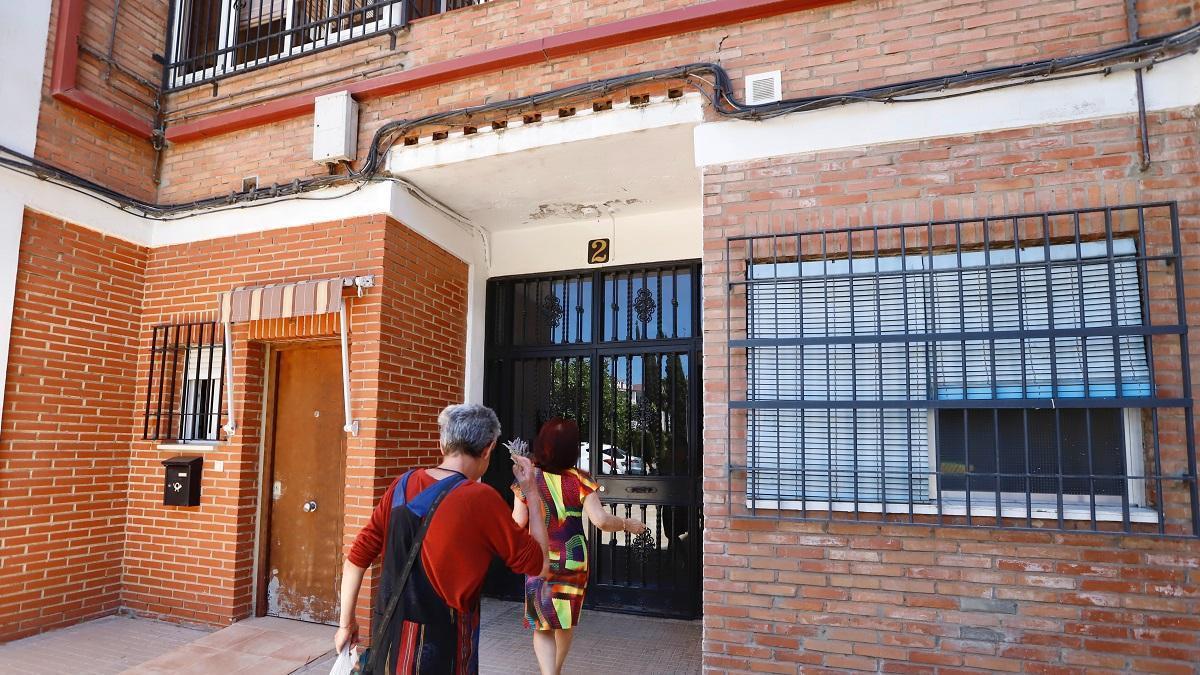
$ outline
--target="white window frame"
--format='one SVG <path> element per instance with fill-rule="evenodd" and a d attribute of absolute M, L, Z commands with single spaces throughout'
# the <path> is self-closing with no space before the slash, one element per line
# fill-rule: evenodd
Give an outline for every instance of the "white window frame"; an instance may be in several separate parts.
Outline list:
<path fill-rule="evenodd" d="M 180 11 L 184 5 L 198 0 L 173 0 L 176 4 L 176 10 L 174 14 L 174 23 L 172 27 L 172 49 L 168 59 L 169 63 L 177 63 L 182 57 L 183 46 L 180 38 L 183 34 L 183 25 L 186 12 Z M 171 86 L 177 87 L 208 79 L 224 72 L 223 64 L 226 57 L 226 53 L 220 53 L 216 58 L 215 64 L 208 68 L 190 73 L 175 75 L 172 79 Z M 228 30 L 229 16 L 234 0 L 222 0 L 220 16 L 218 27 L 217 46 L 218 51 L 224 50 L 229 44 Z M 178 68 L 172 68 L 174 73 Z"/>
<path fill-rule="evenodd" d="M 188 417 L 202 411 L 189 410 L 189 393 L 196 391 L 192 383 L 203 382 L 214 382 L 219 392 L 223 389 L 222 369 L 224 357 L 224 345 L 188 347 L 187 368 L 182 375 L 182 384 L 179 403 L 182 421 L 179 432 L 182 436 Z M 220 414 L 220 406 L 223 393 L 212 398 L 206 411 L 209 428 L 207 435 L 212 437 L 208 439 L 174 439 L 177 444 L 211 445 L 218 442 L 221 429 Z M 204 374 L 208 377 L 196 377 Z"/>
<path fill-rule="evenodd" d="M 318 42 L 293 46 L 291 33 L 295 19 L 295 0 L 286 0 L 284 45 L 279 53 L 243 63 L 233 63 L 236 51 L 224 51 L 235 46 L 236 31 L 236 11 L 233 5 L 238 0 L 221 0 L 221 7 L 217 49 L 220 53 L 212 67 L 185 74 L 174 74 L 179 68 L 172 67 L 171 87 L 180 87 L 324 48 L 333 46 L 352 37 L 360 37 L 383 31 L 390 27 L 399 26 L 403 16 L 401 3 L 376 8 L 381 15 L 376 21 L 330 33 Z M 172 31 L 172 47 L 169 63 L 176 63 L 180 60 L 182 51 L 181 39 L 185 12 L 176 11 Z M 180 8 L 190 0 L 174 0 Z M 337 0 L 324 0 L 327 8 Z"/>
<path fill-rule="evenodd" d="M 1122 408 L 1124 433 L 1122 441 L 1127 476 L 1144 476 L 1144 452 L 1141 408 Z M 1114 510 L 1120 520 L 1122 505 L 1122 497 L 1114 495 L 1073 495 L 1063 494 L 1062 498 L 1064 518 L 1090 520 L 1091 503 L 1094 497 L 1098 520 L 1102 510 L 1108 514 Z M 1025 493 L 1000 492 L 1001 509 L 1006 512 L 1019 508 L 1020 517 L 1025 517 L 1028 503 L 1036 511 L 1052 510 L 1057 518 L 1057 504 L 1059 497 L 1056 493 L 1031 493 L 1027 502 Z M 1126 478 L 1127 501 L 1131 510 L 1147 508 L 1144 478 Z M 931 467 L 940 467 L 940 460 L 937 447 L 937 411 L 931 408 L 928 412 L 928 454 Z M 977 507 L 990 507 L 991 514 L 995 512 L 996 492 L 971 490 L 971 515 L 977 515 Z M 948 501 L 966 511 L 966 491 L 947 491 L 939 493 L 944 507 Z M 936 500 L 938 494 L 937 473 L 930 473 L 930 498 Z M 1082 516 L 1076 512 L 1083 508 Z"/>

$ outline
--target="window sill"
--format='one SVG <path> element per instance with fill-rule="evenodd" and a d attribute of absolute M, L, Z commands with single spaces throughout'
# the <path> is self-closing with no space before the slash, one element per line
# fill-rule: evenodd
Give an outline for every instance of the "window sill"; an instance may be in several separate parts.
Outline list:
<path fill-rule="evenodd" d="M 203 453 L 223 449 L 225 442 L 221 441 L 199 441 L 188 443 L 161 443 L 156 446 L 158 450 L 177 452 L 194 452 Z"/>
<path fill-rule="evenodd" d="M 792 500 L 747 499 L 746 507 L 759 510 L 818 511 L 882 513 L 886 505 L 886 514 L 909 514 L 911 505 L 905 503 L 851 502 L 808 501 L 803 502 Z M 1025 503 L 1001 502 L 1001 516 L 1007 518 L 1044 520 L 1059 520 L 1058 504 L 1034 501 L 1029 508 Z M 1119 505 L 1097 504 L 1095 508 L 1095 521 L 1100 522 L 1124 522 L 1124 515 Z M 1064 504 L 1062 519 L 1072 521 L 1092 521 L 1091 505 L 1085 504 Z M 1129 506 L 1128 518 L 1130 522 L 1156 524 L 1159 520 L 1157 512 L 1152 508 Z M 940 514 L 946 516 L 968 516 L 966 501 L 954 499 L 941 501 Z M 970 508 L 970 516 L 975 517 L 996 517 L 996 503 L 985 504 L 973 499 Z M 911 504 L 912 513 L 919 515 L 939 515 L 939 504 L 934 503 Z"/>

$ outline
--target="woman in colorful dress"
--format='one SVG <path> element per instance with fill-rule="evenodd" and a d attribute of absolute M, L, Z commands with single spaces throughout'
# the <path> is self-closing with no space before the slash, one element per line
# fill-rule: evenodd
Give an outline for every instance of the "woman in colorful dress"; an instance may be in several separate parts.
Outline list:
<path fill-rule="evenodd" d="M 549 573 L 547 577 L 527 576 L 525 587 L 525 626 L 533 630 L 533 645 L 542 675 L 560 675 L 572 641 L 572 629 L 577 625 L 588 580 L 588 563 L 583 512 L 593 525 L 606 532 L 628 532 L 636 535 L 647 529 L 639 520 L 621 518 L 604 510 L 598 494 L 599 486 L 588 472 L 576 468 L 580 454 L 580 437 L 578 427 L 574 421 L 554 417 L 543 425 L 532 447 L 534 465 L 542 470 L 535 479 L 545 507 L 549 549 Z M 514 503 L 513 518 L 520 527 L 528 527 L 529 512 L 522 489 L 514 483 L 513 489 L 517 497 Z"/>

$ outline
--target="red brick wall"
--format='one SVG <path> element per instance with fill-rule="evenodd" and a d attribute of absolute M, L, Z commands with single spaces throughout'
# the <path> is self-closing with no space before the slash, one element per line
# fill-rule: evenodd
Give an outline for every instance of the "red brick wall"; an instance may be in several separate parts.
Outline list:
<path fill-rule="evenodd" d="M 710 167 L 705 173 L 705 477 L 706 525 L 704 582 L 705 662 L 710 671 L 955 673 L 991 670 L 1047 673 L 1122 672 L 1193 673 L 1200 654 L 1200 540 L 1150 537 L 836 523 L 766 522 L 729 516 L 727 501 L 745 499 L 726 479 L 727 399 L 742 383 L 726 380 L 725 319 L 730 310 L 723 257 L 726 237 L 749 233 L 812 231 L 830 227 L 893 223 L 1166 200 L 1179 200 L 1188 289 L 1200 281 L 1200 163 L 1199 122 L 1193 110 L 1150 115 L 1153 164 L 1147 174 L 1138 173 L 1137 119 L 1125 117 L 851 149 Z M 1179 460 L 1183 456 L 1181 419 L 1173 418 L 1162 429 L 1163 454 Z M 734 463 L 744 452 L 745 418 L 732 418 Z M 1194 354 L 1199 313 L 1189 312 Z M 1178 386 L 1177 373 L 1164 373 L 1166 386 Z M 1186 503 L 1171 503 L 1168 511 L 1185 514 Z"/>
<path fill-rule="evenodd" d="M 935 0 L 914 4 L 888 0 L 858 0 L 832 6 L 655 40 L 482 76 L 363 103 L 360 144 L 364 149 L 375 129 L 388 120 L 537 92 L 585 80 L 697 61 L 716 61 L 728 69 L 738 87 L 745 73 L 781 67 L 787 96 L 828 92 L 1096 49 L 1126 40 L 1124 0 L 979 0 L 967 3 Z M 167 96 L 164 107 L 168 124 L 185 122 L 318 87 L 401 71 L 564 32 L 692 5 L 681 0 L 574 1 L 503 0 L 419 20 L 392 45 L 387 35 L 220 81 L 216 94 L 207 84 Z M 155 184 L 156 154 L 150 144 L 49 97 L 48 88 L 59 2 L 53 4 L 47 55 L 46 90 L 39 127 L 37 156 L 102 184 L 143 199 L 177 202 L 239 190 L 243 176 L 258 176 L 264 185 L 322 173 L 325 169 L 310 162 L 311 117 L 306 116 L 232 134 L 174 145 L 164 155 L 162 188 Z M 156 83 L 162 70 L 150 57 L 165 50 L 166 1 L 130 0 L 122 3 L 113 58 L 141 77 Z M 154 118 L 153 93 L 119 70 L 111 71 L 94 56 L 82 53 L 77 70 L 79 86 L 148 120 Z M 1200 18 L 1200 0 L 1144 0 L 1138 3 L 1143 35 L 1155 35 L 1184 27 Z M 80 39 L 84 45 L 105 53 L 112 24 L 114 0 L 92 0 L 87 6 Z"/>
<path fill-rule="evenodd" d="M 38 158 L 133 197 L 154 201 L 158 190 L 154 182 L 155 153 L 149 141 L 132 135 L 49 96 L 60 0 L 54 0 L 51 11 L 36 152 Z M 117 18 L 118 35 L 114 45 L 114 60 L 150 82 L 161 81 L 161 67 L 150 58 L 165 51 L 167 1 L 161 0 L 122 0 Z M 92 55 L 80 53 L 77 70 L 77 87 L 148 121 L 154 121 L 155 113 L 152 104 L 156 95 L 116 68 L 111 71 Z M 79 42 L 102 53 L 107 53 L 115 0 L 88 0 Z"/>
<path fill-rule="evenodd" d="M 732 75 L 740 97 L 741 76 L 762 70 L 783 69 L 785 97 L 838 92 L 864 87 L 1099 49 L 1126 41 L 1125 0 L 1004 0 L 900 2 L 896 0 L 858 0 L 852 2 L 624 46 L 465 79 L 394 96 L 362 101 L 360 114 L 359 159 L 363 158 L 374 131 L 386 122 L 479 103 L 517 97 L 588 80 L 701 61 L 719 62 Z M 167 105 L 168 123 L 196 120 L 214 111 L 235 109 L 295 92 L 301 76 L 306 87 L 417 67 L 505 46 L 566 30 L 687 4 L 676 2 L 559 2 L 552 8 L 531 0 L 507 0 L 418 21 L 392 52 L 388 38 L 374 39 L 221 82 L 221 96 L 212 99 L 206 86 L 171 95 Z M 172 145 L 165 154 L 160 198 L 166 201 L 190 200 L 240 190 L 242 177 L 256 175 L 262 184 L 287 183 L 295 178 L 323 174 L 326 168 L 311 162 L 312 117 L 308 115 L 260 127 Z M 1196 0 L 1139 2 L 1145 36 L 1183 28 L 1200 17 Z"/>
<path fill-rule="evenodd" d="M 989 671 L 1067 674 L 1132 672 L 1189 674 L 1200 659 L 1200 545 L 1110 536 L 835 523 L 831 525 L 709 520 L 705 575 L 705 663 L 710 672 L 811 672 L 968 673 Z"/>
<path fill-rule="evenodd" d="M 388 220 L 384 255 L 385 277 L 392 281 L 382 306 L 379 375 L 380 390 L 378 439 L 381 444 L 377 457 L 377 477 L 387 484 L 406 467 L 415 464 L 441 461 L 436 417 L 444 406 L 464 401 L 467 317 L 468 267 L 465 263 L 394 220 Z"/>
<path fill-rule="evenodd" d="M 378 316 L 379 328 L 375 341 L 355 349 L 355 371 L 361 357 L 375 378 L 373 382 L 355 383 L 370 398 L 369 390 L 374 387 L 375 411 L 370 423 L 373 437 L 372 462 L 358 465 L 347 463 L 345 546 L 349 546 L 369 518 L 370 511 L 392 481 L 409 467 L 435 465 L 440 459 L 436 416 L 444 406 L 464 401 L 468 265 L 397 221 L 387 218 L 384 236 L 383 265 L 384 291 Z M 358 618 L 364 636 L 368 634 L 375 567 L 369 572 L 360 595 Z"/>
<path fill-rule="evenodd" d="M 147 249 L 38 213 L 26 210 L 22 232 L 0 446 L 0 547 L 4 558 L 0 573 L 0 641 L 113 612 L 120 604 L 121 563 L 125 521 L 124 499 L 132 435 L 134 378 Z"/>
<path fill-rule="evenodd" d="M 138 440 L 133 444 L 128 497 L 128 529 L 124 565 L 123 602 L 132 611 L 198 623 L 227 624 L 254 612 L 251 582 L 260 473 L 259 462 L 265 349 L 246 341 L 249 324 L 235 325 L 235 400 L 239 430 L 231 441 L 204 453 L 206 466 L 202 503 L 198 509 L 162 506 L 160 461 L 179 452 L 158 449 L 157 443 Z M 152 326 L 214 311 L 217 292 L 238 286 L 382 272 L 383 217 L 368 217 L 263 232 L 151 250 L 147 268 L 146 294 L 137 372 L 147 372 Z M 380 287 L 351 305 L 356 381 L 367 381 L 372 363 L 356 358 L 377 336 Z M 370 458 L 364 435 L 350 441 L 348 467 Z M 367 396 L 355 394 L 356 414 L 369 419 L 372 407 Z M 137 415 L 142 415 L 146 383 L 139 378 Z M 214 461 L 224 461 L 224 473 L 210 471 Z"/>
<path fill-rule="evenodd" d="M 123 609 L 182 622 L 223 625 L 254 613 L 252 576 L 260 481 L 259 452 L 264 394 L 265 343 L 246 341 L 251 324 L 235 325 L 235 400 L 239 429 L 232 441 L 202 452 L 206 464 L 202 502 L 199 508 L 166 507 L 161 504 L 161 461 L 180 452 L 141 438 L 152 326 L 213 314 L 216 292 L 243 285 L 360 274 L 376 274 L 376 287 L 350 303 L 353 412 L 363 428 L 347 447 L 346 544 L 364 524 L 381 492 L 403 468 L 430 461 L 437 453 L 436 413 L 446 404 L 462 401 L 465 355 L 467 265 L 399 223 L 383 215 L 284 229 L 149 250 L 29 211 L 23 233 L 3 426 L 0 498 L 4 503 L 0 533 L 5 562 L 0 584 L 0 638 L 9 639 Z M 362 608 L 366 625 L 370 584 L 368 580 Z M 324 321 L 325 340 L 336 339 Z M 221 473 L 213 471 L 214 461 L 225 462 Z"/>
<path fill-rule="evenodd" d="M 383 489 L 403 469 L 436 454 L 436 412 L 445 404 L 462 400 L 467 266 L 387 216 L 372 216 L 167 247 L 151 251 L 147 267 L 146 297 L 137 372 L 147 371 L 151 326 L 213 310 L 216 293 L 236 286 L 361 274 L 376 274 L 376 288 L 350 301 L 353 414 L 361 425 L 360 435 L 347 443 L 346 545 L 366 522 Z M 251 615 L 254 610 L 251 581 L 260 477 L 259 454 L 262 418 L 264 345 L 245 341 L 250 325 L 235 325 L 235 384 L 238 432 L 232 441 L 204 453 L 206 465 L 202 503 L 199 508 L 164 507 L 161 503 L 161 460 L 178 452 L 158 449 L 156 442 L 133 442 L 128 501 L 128 528 L 122 603 L 135 612 L 176 620 L 220 625 Z M 139 379 L 137 415 L 141 415 L 145 383 Z M 224 473 L 210 471 L 214 461 L 224 461 Z M 362 607 L 366 621 L 368 583 Z"/>
<path fill-rule="evenodd" d="M 155 115 L 154 100 L 156 93 L 135 78 L 157 84 L 161 79 L 162 66 L 153 60 L 154 55 L 162 55 L 165 49 L 168 0 L 121 0 L 115 18 L 117 32 L 112 57 L 118 66 L 110 67 L 88 49 L 106 54 L 114 24 L 114 10 L 117 0 L 87 0 L 79 41 L 84 48 L 80 52 L 76 74 L 77 86 L 122 106 L 131 113 L 145 120 L 153 120 Z M 51 32 L 55 29 L 56 14 L 52 17 Z"/>

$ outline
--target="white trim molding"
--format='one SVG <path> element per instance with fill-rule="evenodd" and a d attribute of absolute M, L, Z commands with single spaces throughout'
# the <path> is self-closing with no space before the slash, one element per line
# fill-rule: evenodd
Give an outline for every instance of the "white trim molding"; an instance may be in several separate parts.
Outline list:
<path fill-rule="evenodd" d="M 695 160 L 700 167 L 830 150 L 1061 123 L 1131 114 L 1138 111 L 1133 71 L 1127 70 L 1109 74 L 1030 84 L 951 98 L 889 104 L 865 102 L 778 117 L 764 121 L 723 121 L 700 124 L 694 130 Z M 1167 110 L 1200 104 L 1200 54 L 1193 53 L 1157 65 L 1144 73 L 1147 111 Z"/>
<path fill-rule="evenodd" d="M 387 171 L 394 175 L 404 175 L 412 171 L 568 143 L 595 139 L 684 124 L 695 125 L 703 120 L 704 112 L 703 97 L 697 93 L 690 93 L 676 99 L 657 98 L 644 105 L 632 105 L 628 102 L 613 102 L 611 110 L 595 112 L 590 108 L 579 108 L 568 117 L 546 117 L 536 123 L 524 124 L 521 118 L 507 120 L 507 127 L 495 131 L 491 126 L 478 127 L 476 133 L 466 135 L 463 130 L 451 132 L 446 139 L 435 141 L 428 137 L 420 138 L 418 144 L 411 146 L 397 145 L 388 152 Z"/>
<path fill-rule="evenodd" d="M 4 101 L 4 124 L 0 126 L 0 144 L 30 156 L 34 153 L 41 102 L 46 50 L 52 0 L 26 0 L 22 2 L 0 2 L 0 59 L 5 73 L 0 78 L 0 100 Z M 20 243 L 23 229 L 24 201 L 21 190 L 16 189 L 0 176 L 0 419 L 2 419 L 4 395 L 15 295 Z M 16 177 L 12 171 L 0 171 Z"/>
<path fill-rule="evenodd" d="M 819 500 L 791 500 L 747 499 L 744 504 L 749 509 L 772 511 L 852 512 L 869 513 L 910 514 L 910 507 L 907 503 L 850 502 Z M 1057 503 L 1035 501 L 1027 508 L 1025 503 L 1001 502 L 1001 518 L 1032 519 L 1036 521 L 1057 520 L 1059 516 Z M 1063 504 L 1062 519 L 1072 521 L 1091 521 L 1093 517 L 1089 504 Z M 1100 522 L 1124 522 L 1125 514 L 1120 506 L 1096 504 L 1095 521 Z M 1129 507 L 1128 512 L 1129 523 L 1158 523 L 1158 514 L 1154 509 L 1145 507 Z M 940 506 L 940 514 L 944 516 L 966 516 L 968 512 L 965 500 L 943 499 Z M 997 514 L 994 501 L 972 499 L 969 514 L 973 517 L 993 517 Z M 911 507 L 911 513 L 918 515 L 939 515 L 939 504 L 934 503 L 914 503 Z"/>

